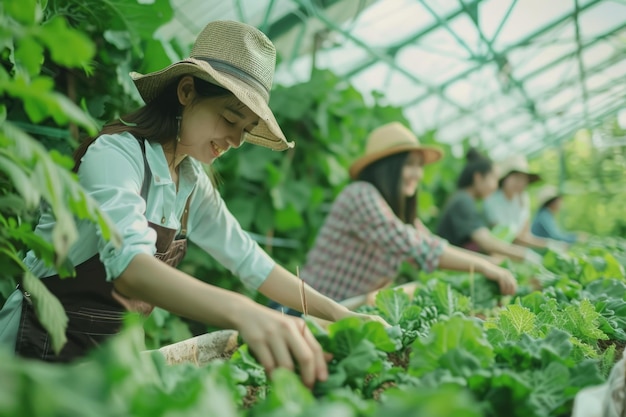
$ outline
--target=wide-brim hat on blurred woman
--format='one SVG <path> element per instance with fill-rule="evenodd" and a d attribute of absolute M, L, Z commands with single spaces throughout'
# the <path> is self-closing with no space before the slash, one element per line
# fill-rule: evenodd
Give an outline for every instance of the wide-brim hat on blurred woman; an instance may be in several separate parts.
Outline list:
<path fill-rule="evenodd" d="M 539 208 L 542 208 L 556 199 L 563 196 L 562 195 L 555 186 L 551 185 L 543 185 L 539 190 L 537 194 L 537 203 Z"/>
<path fill-rule="evenodd" d="M 371 132 L 367 139 L 366 148 L 363 155 L 353 162 L 349 169 L 350 177 L 355 180 L 362 170 L 369 165 L 376 161 L 391 155 L 403 152 L 412 151 L 419 151 L 423 154 L 424 164 L 429 164 L 437 161 L 441 159 L 443 155 L 443 151 L 437 147 L 431 146 L 421 145 L 415 134 L 402 124 L 398 122 L 392 122 L 379 127 Z"/>
<path fill-rule="evenodd" d="M 534 172 L 531 172 L 526 158 L 521 155 L 516 155 L 511 157 L 510 157 L 501 162 L 497 164 L 499 171 L 499 180 L 501 181 L 508 176 L 513 173 L 521 173 L 527 175 L 529 184 L 539 181 L 541 178 L 539 174 Z"/>
<path fill-rule="evenodd" d="M 276 52 L 275 47 L 265 34 L 253 27 L 243 23 L 232 21 L 215 21 L 207 24 L 194 43 L 190 56 L 161 70 L 144 75 L 134 72 L 130 74 L 142 98 L 148 103 L 157 97 L 167 85 L 185 75 L 190 75 L 220 86 L 230 91 L 245 105 L 259 117 L 259 123 L 249 132 L 244 133 L 243 140 L 275 150 L 284 150 L 294 146 L 293 142 L 288 142 L 280 128 L 268 104 L 274 75 Z"/>

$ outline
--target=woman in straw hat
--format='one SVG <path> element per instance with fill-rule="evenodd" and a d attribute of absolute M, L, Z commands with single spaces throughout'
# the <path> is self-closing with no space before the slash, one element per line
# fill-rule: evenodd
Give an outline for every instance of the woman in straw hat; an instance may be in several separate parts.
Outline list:
<path fill-rule="evenodd" d="M 466 271 L 472 268 L 498 283 L 503 294 L 513 294 L 516 290 L 516 281 L 510 272 L 492 264 L 484 258 L 447 244 L 444 240 L 430 233 L 417 217 L 417 189 L 423 174 L 424 165 L 436 162 L 443 156 L 441 150 L 420 144 L 416 136 L 402 124 L 394 122 L 382 126 L 372 131 L 368 138 L 364 154 L 351 165 L 349 172 L 353 182 L 343 189 L 334 202 L 301 271 L 301 277 L 318 291 L 336 300 L 343 300 L 377 290 L 391 283 L 402 261 L 410 261 L 422 270 L 431 271 L 437 268 Z"/>
<path fill-rule="evenodd" d="M 535 236 L 531 231 L 530 199 L 527 190 L 528 186 L 541 180 L 539 174 L 530 171 L 526 158 L 521 155 L 516 155 L 506 159 L 499 164 L 499 176 L 498 190 L 488 197 L 484 202 L 485 214 L 489 225 L 495 234 L 506 240 L 522 246 L 538 249 L 544 249 L 549 248 L 557 250 L 563 249 L 563 245 L 556 241 Z"/>
<path fill-rule="evenodd" d="M 580 234 L 563 231 L 559 226 L 556 217 L 561 208 L 562 202 L 562 197 L 557 188 L 551 185 L 544 185 L 538 192 L 538 206 L 539 208 L 531 226 L 531 231 L 535 236 L 552 239 L 570 244 L 574 243 L 585 236 Z"/>
<path fill-rule="evenodd" d="M 541 257 L 530 249 L 509 243 L 493 235 L 488 228 L 483 216 L 477 208 L 477 202 L 483 200 L 492 194 L 497 188 L 497 174 L 493 161 L 471 148 L 467 155 L 467 162 L 457 181 L 458 190 L 448 201 L 440 217 L 437 232 L 451 243 L 478 252 L 483 252 L 491 255 L 508 257 L 517 260 L 525 260 L 535 263 L 541 263 Z"/>
<path fill-rule="evenodd" d="M 60 279 L 55 269 L 45 264 L 31 250 L 25 260 L 30 269 L 60 300 L 68 313 L 67 343 L 57 356 L 49 348 L 48 337 L 35 316 L 29 294 L 17 292 L 5 306 L 22 312 L 18 327 L 11 329 L 0 322 L 0 329 L 13 333 L 19 355 L 53 361 L 70 361 L 119 331 L 123 313 L 129 309 L 149 314 L 154 305 L 195 320 L 220 327 L 237 329 L 268 371 L 276 367 L 299 368 L 304 383 L 309 386 L 328 375 L 322 349 L 301 319 L 287 316 L 255 303 L 245 296 L 206 284 L 174 268 L 185 254 L 187 239 L 191 240 L 235 274 L 248 286 L 292 308 L 301 308 L 300 280 L 276 263 L 239 227 L 200 164 L 210 164 L 230 148 L 237 148 L 245 141 L 279 151 L 294 146 L 284 136 L 268 105 L 275 63 L 275 48 L 267 37 L 255 28 L 238 22 L 219 21 L 209 23 L 196 40 L 190 57 L 159 71 L 144 75 L 133 73 L 132 78 L 146 104 L 138 110 L 104 127 L 98 136 L 82 144 L 75 156 L 75 168 L 81 184 L 114 222 L 123 239 L 121 249 L 104 240 L 92 223 L 78 222 L 79 243 L 71 248 L 68 259 L 76 266 L 76 279 Z M 305 292 L 309 313 L 331 321 L 351 315 L 383 321 L 377 317 L 356 314 L 306 286 Z M 55 220 L 50 213 L 44 213 L 36 230 L 44 238 L 52 242 Z"/>

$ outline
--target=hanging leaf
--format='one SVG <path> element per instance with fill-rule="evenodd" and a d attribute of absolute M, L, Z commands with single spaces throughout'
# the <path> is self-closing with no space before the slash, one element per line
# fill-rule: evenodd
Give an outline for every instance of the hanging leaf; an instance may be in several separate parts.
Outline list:
<path fill-rule="evenodd" d="M 33 275 L 30 271 L 26 270 L 24 274 L 22 284 L 25 290 L 30 293 L 38 319 L 45 330 L 49 333 L 51 339 L 53 351 L 57 354 L 67 341 L 65 331 L 68 321 L 67 316 L 63 307 L 59 301 L 46 287 L 38 278 Z"/>

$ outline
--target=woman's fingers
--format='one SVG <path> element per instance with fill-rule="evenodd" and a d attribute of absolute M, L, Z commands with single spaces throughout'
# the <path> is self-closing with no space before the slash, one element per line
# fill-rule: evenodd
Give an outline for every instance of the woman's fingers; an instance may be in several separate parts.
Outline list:
<path fill-rule="evenodd" d="M 274 359 L 274 355 L 268 345 L 263 343 L 255 343 L 253 344 L 249 344 L 250 348 L 257 360 L 264 368 L 267 374 L 271 374 L 276 367 L 276 362 Z"/>
<path fill-rule="evenodd" d="M 505 295 L 514 295 L 516 291 L 517 287 L 517 283 L 513 276 L 509 273 L 505 273 L 500 279 L 499 281 L 501 292 Z"/>
<path fill-rule="evenodd" d="M 314 385 L 316 380 L 322 380 L 327 378 L 327 367 L 322 348 L 306 326 L 302 319 L 293 319 L 297 320 L 293 337 L 287 339 L 291 353 L 299 366 L 301 379 L 306 386 L 310 388 Z"/>
<path fill-rule="evenodd" d="M 275 337 L 270 337 L 269 344 L 275 361 L 278 367 L 285 368 L 294 371 L 294 364 L 288 345 L 283 338 Z M 292 323 L 287 323 L 283 326 L 289 327 Z"/>
<path fill-rule="evenodd" d="M 251 350 L 269 375 L 278 367 L 294 370 L 296 362 L 297 363 L 302 382 L 311 389 L 317 380 L 325 380 L 328 375 L 325 355 L 321 347 L 302 319 L 289 316 L 282 316 L 277 313 L 272 312 L 266 315 L 256 315 L 240 331 L 244 339 L 249 345 Z"/>
<path fill-rule="evenodd" d="M 319 343 L 307 327 L 305 335 L 305 339 L 306 341 L 312 349 L 314 358 L 316 377 L 317 380 L 324 381 L 328 378 L 328 373 L 327 362 L 332 359 L 332 355 L 325 353 Z"/>

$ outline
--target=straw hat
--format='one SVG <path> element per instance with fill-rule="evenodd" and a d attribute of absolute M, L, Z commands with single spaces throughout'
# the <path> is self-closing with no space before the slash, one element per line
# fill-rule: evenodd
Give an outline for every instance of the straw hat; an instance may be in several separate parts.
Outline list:
<path fill-rule="evenodd" d="M 402 152 L 411 151 L 421 151 L 424 158 L 424 165 L 438 161 L 443 155 L 443 151 L 435 147 L 421 145 L 417 137 L 407 128 L 399 122 L 393 122 L 377 128 L 371 132 L 368 138 L 364 155 L 353 162 L 349 169 L 349 172 L 352 179 L 356 179 L 361 171 L 368 165 L 385 157 Z"/>
<path fill-rule="evenodd" d="M 539 174 L 530 171 L 528 163 L 525 157 L 521 155 L 515 155 L 497 164 L 499 168 L 500 173 L 499 180 L 502 180 L 512 173 L 518 173 L 527 174 L 530 183 L 538 182 L 541 178 Z"/>
<path fill-rule="evenodd" d="M 215 21 L 207 24 L 196 40 L 189 57 L 158 71 L 143 75 L 135 72 L 130 74 L 140 94 L 147 104 L 156 98 L 169 83 L 184 75 L 191 75 L 220 86 L 230 91 L 260 119 L 258 125 L 251 131 L 243 134 L 245 141 L 275 150 L 283 150 L 294 147 L 294 143 L 287 141 L 268 105 L 274 72 L 276 52 L 273 43 L 258 29 L 243 23 L 232 21 Z"/>
<path fill-rule="evenodd" d="M 561 196 L 561 194 L 555 186 L 551 185 L 543 185 L 539 190 L 537 194 L 537 199 L 538 207 L 544 207 L 547 203 L 556 198 Z"/>

